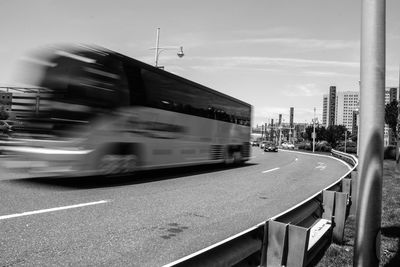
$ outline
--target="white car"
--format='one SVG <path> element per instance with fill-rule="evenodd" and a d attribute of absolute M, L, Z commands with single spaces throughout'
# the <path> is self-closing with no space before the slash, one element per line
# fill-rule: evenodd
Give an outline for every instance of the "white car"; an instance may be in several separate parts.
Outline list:
<path fill-rule="evenodd" d="M 294 144 L 286 142 L 285 142 L 281 144 L 282 148 L 289 149 L 294 149 Z"/>
<path fill-rule="evenodd" d="M 294 144 L 290 143 L 288 143 L 287 146 L 288 149 L 294 149 L 295 148 Z"/>

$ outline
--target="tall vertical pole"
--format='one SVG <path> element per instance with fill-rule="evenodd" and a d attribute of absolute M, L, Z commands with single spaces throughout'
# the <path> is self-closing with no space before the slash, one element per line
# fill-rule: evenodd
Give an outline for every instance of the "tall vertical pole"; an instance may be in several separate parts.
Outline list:
<path fill-rule="evenodd" d="M 361 93 L 360 149 L 358 194 L 356 218 L 356 234 L 355 238 L 353 262 L 354 266 L 378 266 L 380 258 L 380 230 L 381 224 L 382 190 L 383 164 L 384 105 L 385 83 L 385 16 L 386 0 L 362 0 L 361 53 Z"/>
<path fill-rule="evenodd" d="M 396 159 L 396 163 L 399 163 L 400 159 L 400 146 L 399 142 L 400 138 L 400 104 L 399 98 L 397 100 L 399 101 L 398 104 L 398 116 L 397 123 L 396 144 L 396 151 L 395 155 Z M 400 97 L 400 68 L 399 71 L 399 81 L 398 94 Z"/>
<path fill-rule="evenodd" d="M 312 136 L 313 142 L 313 154 L 315 151 L 315 140 L 316 136 L 315 129 L 315 119 L 316 113 L 316 109 L 314 106 L 314 111 L 313 126 L 313 132 Z"/>
<path fill-rule="evenodd" d="M 157 28 L 156 42 L 155 53 L 155 67 L 158 67 L 158 62 L 159 46 L 159 40 L 160 28 Z"/>

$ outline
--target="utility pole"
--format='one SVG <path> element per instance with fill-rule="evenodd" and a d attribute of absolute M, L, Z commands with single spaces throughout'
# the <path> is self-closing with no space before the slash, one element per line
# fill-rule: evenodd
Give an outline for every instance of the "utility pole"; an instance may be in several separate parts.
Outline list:
<path fill-rule="evenodd" d="M 357 193 L 358 196 L 356 210 L 356 229 L 354 247 L 353 266 L 367 267 L 372 266 L 378 266 L 380 261 L 381 234 L 382 191 L 384 135 L 385 89 L 385 18 L 386 0 L 362 0 L 361 25 L 361 64 L 360 119 L 360 150 Z"/>
<path fill-rule="evenodd" d="M 157 28 L 156 42 L 155 53 L 155 67 L 158 67 L 158 63 L 159 47 L 159 40 L 160 28 Z"/>
<path fill-rule="evenodd" d="M 313 126 L 313 132 L 312 136 L 313 142 L 313 154 L 315 151 L 315 141 L 316 137 L 315 128 L 315 119 L 316 113 L 316 109 L 314 106 L 314 111 Z"/>

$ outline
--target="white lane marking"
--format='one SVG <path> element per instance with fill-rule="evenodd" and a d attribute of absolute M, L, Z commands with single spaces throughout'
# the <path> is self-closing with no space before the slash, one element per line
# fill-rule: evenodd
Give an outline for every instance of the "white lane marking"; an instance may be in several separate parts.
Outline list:
<path fill-rule="evenodd" d="M 26 212 L 14 214 L 0 216 L 0 220 L 8 219 L 17 217 L 33 215 L 43 213 L 58 211 L 63 210 L 76 208 L 88 206 L 92 205 L 103 204 L 109 202 L 108 200 L 103 200 L 99 201 L 86 203 L 77 204 L 75 205 L 65 206 L 53 208 L 39 210 Z"/>
<path fill-rule="evenodd" d="M 349 170 L 352 170 L 354 168 L 351 166 L 346 162 L 333 156 L 317 154 L 304 152 L 294 151 L 285 150 L 281 150 L 281 151 L 289 153 L 296 153 L 311 156 L 323 157 L 333 159 L 338 161 L 342 163 L 347 166 Z"/>
<path fill-rule="evenodd" d="M 266 173 L 274 171 L 280 169 L 278 166 L 277 168 L 275 168 L 268 170 L 262 172 L 262 173 Z"/>

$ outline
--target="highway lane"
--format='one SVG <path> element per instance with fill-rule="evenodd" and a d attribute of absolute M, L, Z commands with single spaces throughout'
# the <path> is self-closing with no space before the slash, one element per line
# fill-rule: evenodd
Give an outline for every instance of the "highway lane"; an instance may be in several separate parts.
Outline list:
<path fill-rule="evenodd" d="M 62 265 L 85 266 L 89 265 L 118 266 L 122 265 L 139 266 L 161 266 L 236 234 L 281 212 L 307 198 L 333 182 L 348 171 L 347 167 L 335 159 L 282 151 L 275 153 L 264 153 L 258 148 L 253 148 L 254 158 L 243 167 L 233 168 L 223 168 L 219 166 L 208 166 L 142 173 L 132 177 L 126 177 L 109 179 L 87 178 L 82 180 L 16 179 L 3 179 L 0 183 L 0 227 L 2 233 L 0 237 L 0 265 L 22 265 L 37 266 Z M 87 206 L 72 206 L 83 203 Z"/>

